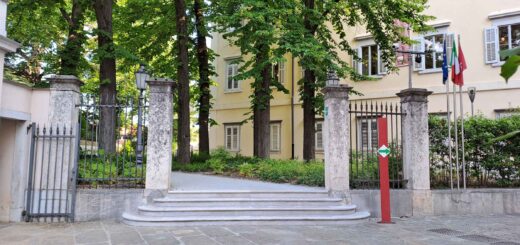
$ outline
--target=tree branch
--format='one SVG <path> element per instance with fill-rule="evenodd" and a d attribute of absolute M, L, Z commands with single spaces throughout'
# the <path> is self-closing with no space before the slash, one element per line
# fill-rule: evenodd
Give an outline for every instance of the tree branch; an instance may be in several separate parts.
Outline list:
<path fill-rule="evenodd" d="M 70 26 L 72 26 L 72 20 L 66 10 L 62 7 L 59 8 L 59 9 L 62 16 L 68 24 Z"/>

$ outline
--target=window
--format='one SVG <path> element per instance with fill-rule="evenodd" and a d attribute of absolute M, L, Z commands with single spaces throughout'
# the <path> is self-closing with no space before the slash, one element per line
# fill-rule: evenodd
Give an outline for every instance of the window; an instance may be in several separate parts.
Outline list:
<path fill-rule="evenodd" d="M 429 51 L 425 55 L 421 55 L 421 62 L 414 62 L 414 70 L 419 71 L 428 70 L 433 71 L 442 69 L 443 61 L 444 41 L 446 41 L 446 49 L 448 64 L 451 64 L 451 51 L 453 46 L 453 42 L 454 34 L 436 33 L 437 34 L 427 35 L 423 37 L 415 38 L 414 41 L 416 42 L 413 46 L 413 51 L 422 52 Z"/>
<path fill-rule="evenodd" d="M 240 149 L 240 125 L 225 125 L 225 146 L 226 150 L 231 151 L 238 152 Z"/>
<path fill-rule="evenodd" d="M 234 77 L 238 74 L 238 65 L 237 60 L 228 60 L 226 66 L 226 90 L 229 91 L 240 91 L 239 86 L 239 82 L 241 82 Z"/>
<path fill-rule="evenodd" d="M 515 48 L 520 46 L 520 23 L 508 25 L 499 26 L 498 29 L 499 47 L 499 51 Z M 501 59 L 499 60 L 503 61 L 506 59 Z"/>
<path fill-rule="evenodd" d="M 358 56 L 361 58 L 362 62 L 358 62 L 354 61 L 354 66 L 357 70 L 358 73 L 363 75 L 370 76 L 376 76 L 386 74 L 386 68 L 383 63 L 381 56 L 381 53 L 377 45 L 370 45 L 366 46 L 363 46 L 358 49 Z"/>
<path fill-rule="evenodd" d="M 315 149 L 319 151 L 323 151 L 324 150 L 323 141 L 323 121 L 319 121 L 315 123 Z"/>
<path fill-rule="evenodd" d="M 358 137 L 359 142 L 358 143 L 362 150 L 366 150 L 377 149 L 378 147 L 378 134 L 377 119 L 375 118 L 364 118 L 362 119 L 358 119 L 358 135 L 360 135 L 360 137 Z"/>
<path fill-rule="evenodd" d="M 281 122 L 272 122 L 270 125 L 270 151 L 275 152 L 279 152 L 281 149 Z"/>
<path fill-rule="evenodd" d="M 285 80 L 285 63 L 283 62 L 278 62 L 277 64 L 273 65 L 272 72 L 273 72 L 273 76 L 278 82 L 283 84 Z"/>
<path fill-rule="evenodd" d="M 484 31 L 485 60 L 485 64 L 493 64 L 502 62 L 505 59 L 501 59 L 499 55 L 499 51 L 520 47 L 520 23 L 517 22 L 515 23 L 498 25 L 494 27 L 486 28 Z"/>

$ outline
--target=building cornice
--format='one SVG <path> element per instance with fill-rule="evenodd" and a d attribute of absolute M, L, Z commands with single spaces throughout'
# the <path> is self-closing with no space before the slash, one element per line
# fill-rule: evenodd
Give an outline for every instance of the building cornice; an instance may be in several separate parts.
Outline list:
<path fill-rule="evenodd" d="M 439 20 L 436 20 L 428 22 L 427 21 L 427 25 L 434 28 L 438 28 L 447 27 L 451 25 L 451 20 L 443 19 Z"/>
<path fill-rule="evenodd" d="M 504 18 L 512 16 L 516 16 L 520 15 L 520 8 L 516 8 L 514 9 L 509 9 L 497 11 L 490 13 L 488 16 L 489 19 L 492 20 L 500 18 Z"/>
<path fill-rule="evenodd" d="M 0 35 L 0 49 L 4 50 L 6 52 L 14 52 L 20 47 L 20 43 L 17 42 L 4 36 Z M 4 1 L 2 0 L 0 0 L 0 1 Z"/>

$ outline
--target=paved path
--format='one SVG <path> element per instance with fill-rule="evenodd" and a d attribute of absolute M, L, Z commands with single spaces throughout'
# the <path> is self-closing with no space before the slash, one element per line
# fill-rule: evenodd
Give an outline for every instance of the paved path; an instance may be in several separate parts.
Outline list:
<path fill-rule="evenodd" d="M 0 224 L 0 244 L 4 245 L 17 244 L 47 244 L 51 245 L 72 244 L 170 244 L 204 245 L 221 244 L 225 245 L 232 244 L 244 245 L 259 244 L 293 244 L 297 245 L 314 244 L 354 244 L 370 245 L 417 244 L 447 245 L 454 244 L 514 244 L 520 241 L 520 215 L 503 215 L 499 216 L 457 216 L 399 219 L 395 219 L 396 224 L 388 225 L 382 225 L 373 220 L 358 224 L 346 226 L 214 226 L 157 228 L 133 227 L 111 221 L 68 224 Z M 445 235 L 431 231 L 433 229 L 450 229 L 451 235 Z M 477 238 L 486 242 L 476 242 Z"/>
<path fill-rule="evenodd" d="M 280 184 L 272 183 L 250 180 L 216 176 L 189 173 L 173 172 L 171 179 L 171 189 L 176 190 L 273 190 L 282 191 L 286 190 L 291 191 L 306 191 L 325 190 L 322 188 L 311 187 L 286 184 Z"/>

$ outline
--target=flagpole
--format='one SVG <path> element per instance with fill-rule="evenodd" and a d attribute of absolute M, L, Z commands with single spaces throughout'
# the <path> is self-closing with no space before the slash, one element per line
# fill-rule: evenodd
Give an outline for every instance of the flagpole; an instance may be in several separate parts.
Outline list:
<path fill-rule="evenodd" d="M 448 141 L 447 139 L 449 154 L 449 161 L 448 159 L 449 167 L 450 187 L 452 190 L 453 188 L 453 175 L 452 156 L 452 150 L 453 152 L 452 145 L 451 126 L 451 116 L 449 92 L 449 83 L 450 82 L 446 81 L 446 90 L 447 110 L 447 116 L 448 136 Z"/>
<path fill-rule="evenodd" d="M 457 85 L 453 84 L 453 101 L 454 121 L 455 137 L 454 135 L 455 141 L 455 148 L 456 168 L 456 175 L 457 185 L 457 189 L 460 189 L 460 184 L 459 161 L 458 156 L 459 158 L 458 143 L 458 124 L 457 119 L 458 121 L 457 108 L 457 101 L 456 90 L 456 86 Z"/>
<path fill-rule="evenodd" d="M 463 188 L 466 189 L 466 178 L 465 159 L 465 147 L 464 124 L 464 117 L 463 100 L 462 89 L 463 85 L 459 86 L 460 103 L 461 121 L 461 141 L 462 161 L 463 181 Z"/>

